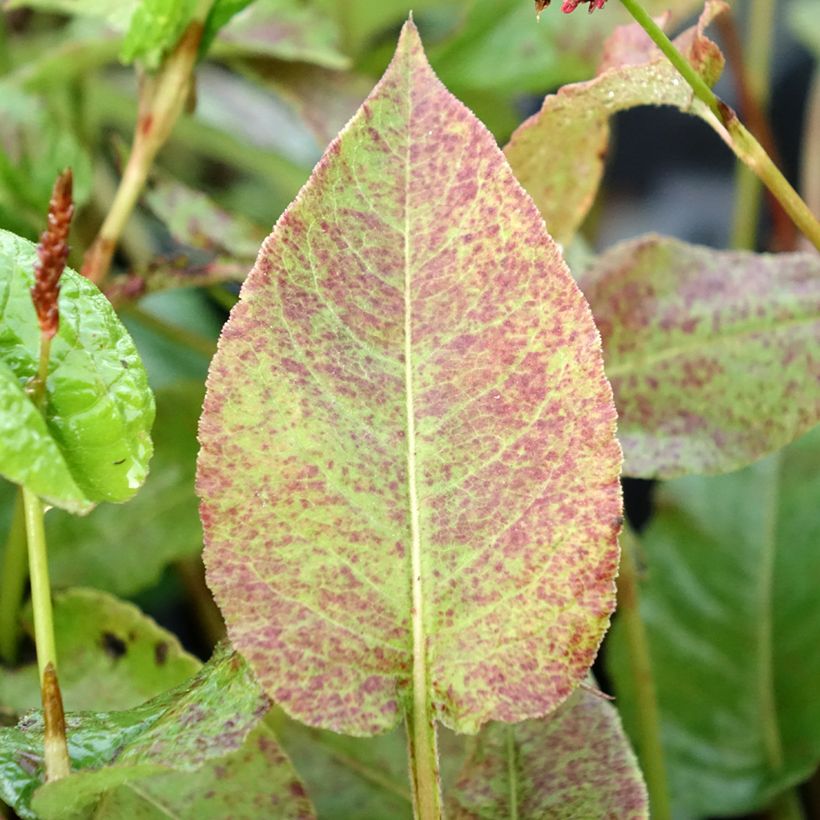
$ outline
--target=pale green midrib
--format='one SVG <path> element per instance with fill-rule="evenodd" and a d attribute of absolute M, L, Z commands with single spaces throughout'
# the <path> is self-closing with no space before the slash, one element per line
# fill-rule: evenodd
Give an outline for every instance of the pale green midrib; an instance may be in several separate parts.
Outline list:
<path fill-rule="evenodd" d="M 768 331 L 779 331 L 783 329 L 804 324 L 812 324 L 820 322 L 820 316 L 800 316 L 786 321 L 775 323 L 774 328 L 771 323 L 763 323 L 745 324 L 728 333 L 713 337 L 700 338 L 696 344 L 671 346 L 646 356 L 639 357 L 631 361 L 627 359 L 605 367 L 606 374 L 609 379 L 647 370 L 649 366 L 665 360 L 689 354 L 708 353 L 714 350 L 715 346 L 738 340 L 745 336 Z M 647 342 L 653 341 L 649 338 Z"/>
<path fill-rule="evenodd" d="M 518 794 L 517 765 L 514 732 L 514 726 L 510 725 L 506 726 L 507 742 L 507 754 L 508 770 L 509 792 L 509 816 L 510 820 L 518 820 Z"/>
<path fill-rule="evenodd" d="M 783 767 L 783 750 L 777 716 L 777 703 L 774 687 L 773 627 L 772 623 L 773 609 L 773 580 L 777 540 L 778 496 L 780 479 L 781 457 L 776 455 L 772 479 L 769 483 L 769 497 L 767 501 L 765 525 L 761 555 L 761 579 L 760 583 L 761 615 L 758 630 L 758 644 L 759 648 L 757 681 L 764 745 L 768 765 L 774 773 Z"/>

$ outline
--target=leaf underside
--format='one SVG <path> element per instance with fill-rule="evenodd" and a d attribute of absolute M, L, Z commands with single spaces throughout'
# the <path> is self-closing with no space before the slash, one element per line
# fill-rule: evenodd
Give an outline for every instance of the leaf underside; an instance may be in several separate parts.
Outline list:
<path fill-rule="evenodd" d="M 266 690 L 293 716 L 307 723 L 359 735 L 383 731 L 398 722 L 413 691 L 412 675 L 424 687 L 434 716 L 458 731 L 474 732 L 488 719 L 514 721 L 547 713 L 570 693 L 593 659 L 612 608 L 621 505 L 614 407 L 602 369 L 600 342 L 589 311 L 531 201 L 519 187 L 490 134 L 438 81 L 426 61 L 415 27 L 408 22 L 384 77 L 325 156 L 266 242 L 225 328 L 211 369 L 201 425 L 198 476 L 209 582 L 236 647 L 248 658 Z"/>

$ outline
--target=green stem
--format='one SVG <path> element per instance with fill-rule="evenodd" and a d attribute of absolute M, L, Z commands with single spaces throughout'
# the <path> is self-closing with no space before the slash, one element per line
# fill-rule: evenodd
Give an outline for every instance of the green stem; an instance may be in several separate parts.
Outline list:
<path fill-rule="evenodd" d="M 664 755 L 661 740 L 660 719 L 647 634 L 640 612 L 638 572 L 635 554 L 636 544 L 634 536 L 629 528 L 625 527 L 621 535 L 621 556 L 619 576 L 617 580 L 618 594 L 618 616 L 624 627 L 628 649 L 629 663 L 636 697 L 638 722 L 636 743 L 637 751 L 645 777 L 649 794 L 653 820 L 671 820 L 672 816 Z"/>
<path fill-rule="evenodd" d="M 772 820 L 804 820 L 805 814 L 796 791 L 794 787 L 780 795 L 771 805 L 768 812 L 768 817 Z"/>
<path fill-rule="evenodd" d="M 166 58 L 157 74 L 143 79 L 140 89 L 139 112 L 131 151 L 119 187 L 101 228 L 84 261 L 82 273 L 99 286 L 107 277 L 116 247 L 147 180 L 156 155 L 167 140 L 189 97 L 194 72 L 204 28 L 203 24 L 214 0 L 200 0 L 193 18 L 173 50 Z"/>
<path fill-rule="evenodd" d="M 750 101 L 762 114 L 768 109 L 769 95 L 769 83 L 772 48 L 771 40 L 774 29 L 774 0 L 752 0 L 745 51 L 746 57 L 736 70 L 744 75 L 739 81 L 746 84 Z M 732 247 L 754 249 L 761 202 L 762 189 L 759 181 L 745 164 L 738 162 L 735 181 L 735 208 L 732 230 Z"/>
<path fill-rule="evenodd" d="M 695 95 L 706 107 L 710 116 L 704 117 L 724 138 L 740 160 L 750 168 L 779 201 L 794 223 L 820 251 L 820 223 L 755 138 L 742 124 L 733 110 L 719 99 L 637 0 L 621 0 L 622 4 L 689 84 Z"/>
<path fill-rule="evenodd" d="M 11 664 L 16 661 L 19 630 L 18 618 L 27 579 L 26 554 L 26 533 L 22 489 L 18 489 L 15 499 L 12 521 L 4 553 L 2 576 L 0 580 L 0 657 L 7 663 Z"/>
<path fill-rule="evenodd" d="M 44 716 L 44 757 L 46 781 L 50 782 L 68 776 L 70 768 L 61 695 L 57 678 L 57 662 L 44 524 L 44 512 L 42 503 L 37 495 L 23 486 L 22 491 L 26 532 L 27 536 L 34 628 Z"/>
<path fill-rule="evenodd" d="M 509 820 L 518 820 L 519 816 L 518 807 L 518 779 L 517 752 L 515 742 L 515 730 L 514 726 L 509 725 L 506 727 L 507 737 L 507 751 L 509 794 L 509 803 L 508 812 Z"/>
<path fill-rule="evenodd" d="M 442 820 L 440 780 L 436 727 L 425 691 L 421 696 L 415 694 L 413 704 L 406 721 L 409 763 L 414 815 L 414 820 Z"/>

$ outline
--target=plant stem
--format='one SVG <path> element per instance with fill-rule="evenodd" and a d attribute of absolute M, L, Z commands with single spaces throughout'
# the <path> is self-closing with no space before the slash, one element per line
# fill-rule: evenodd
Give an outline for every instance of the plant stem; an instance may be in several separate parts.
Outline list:
<path fill-rule="evenodd" d="M 772 820 L 804 820 L 805 815 L 796 790 L 792 788 L 777 797 L 769 808 L 768 815 Z"/>
<path fill-rule="evenodd" d="M 820 223 L 755 138 L 742 124 L 733 110 L 718 98 L 703 79 L 678 50 L 637 0 L 621 0 L 622 4 L 689 84 L 695 95 L 706 107 L 710 116 L 703 116 L 721 135 L 739 158 L 751 169 L 779 201 L 794 223 L 820 251 Z"/>
<path fill-rule="evenodd" d="M 27 538 L 35 637 L 45 724 L 44 742 L 46 782 L 66 777 L 70 772 L 62 704 L 56 671 L 57 663 L 44 525 L 44 513 L 42 503 L 36 494 L 23 486 L 22 491 Z"/>
<path fill-rule="evenodd" d="M 442 816 L 436 726 L 432 716 L 426 691 L 419 693 L 417 686 L 413 698 L 412 708 L 408 710 L 406 725 L 408 742 L 408 752 L 414 814 L 415 820 L 440 820 Z"/>
<path fill-rule="evenodd" d="M 518 781 L 517 752 L 515 742 L 514 726 L 509 725 L 506 727 L 507 739 L 507 751 L 509 794 L 509 803 L 508 812 L 509 820 L 518 820 L 519 816 L 518 809 Z"/>
<path fill-rule="evenodd" d="M 144 186 L 156 155 L 167 140 L 189 97 L 203 32 L 203 24 L 213 0 L 200 0 L 196 13 L 173 50 L 166 58 L 156 75 L 142 78 L 140 86 L 139 112 L 131 152 L 115 197 L 97 236 L 85 257 L 82 273 L 99 286 L 107 276 L 116 247 Z"/>
<path fill-rule="evenodd" d="M 628 649 L 629 662 L 636 696 L 638 724 L 637 751 L 647 783 L 653 820 L 671 820 L 672 815 L 660 728 L 660 718 L 652 669 L 649 645 L 645 625 L 640 615 L 638 572 L 635 554 L 636 542 L 632 532 L 626 525 L 621 535 L 621 557 L 619 575 L 617 580 L 618 596 L 618 616 L 623 623 Z"/>
<path fill-rule="evenodd" d="M 0 658 L 10 665 L 16 661 L 19 628 L 18 623 L 19 611 L 23 598 L 27 576 L 26 557 L 26 533 L 22 489 L 18 489 L 15 499 L 12 521 L 4 552 L 2 576 L 0 580 Z"/>

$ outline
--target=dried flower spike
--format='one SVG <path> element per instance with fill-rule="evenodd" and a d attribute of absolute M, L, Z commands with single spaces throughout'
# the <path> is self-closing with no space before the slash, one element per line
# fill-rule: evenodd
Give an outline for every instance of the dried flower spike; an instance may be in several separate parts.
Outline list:
<path fill-rule="evenodd" d="M 69 229 L 74 210 L 72 195 L 72 173 L 70 168 L 61 173 L 55 182 L 49 204 L 47 228 L 41 235 L 38 247 L 38 260 L 35 264 L 35 283 L 31 290 L 31 294 L 42 335 L 47 338 L 51 338 L 56 334 L 59 324 L 58 299 L 59 291 L 59 280 L 65 267 L 69 251 L 68 240 Z"/>
<path fill-rule="evenodd" d="M 535 0 L 535 6 L 536 16 L 539 20 L 541 14 L 550 4 L 551 0 Z"/>

